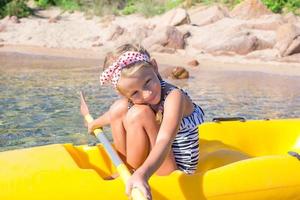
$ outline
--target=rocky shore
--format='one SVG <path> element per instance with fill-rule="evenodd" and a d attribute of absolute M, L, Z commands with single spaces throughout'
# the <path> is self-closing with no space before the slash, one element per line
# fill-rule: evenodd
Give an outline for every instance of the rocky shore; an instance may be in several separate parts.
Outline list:
<path fill-rule="evenodd" d="M 205 6 L 201 5 L 195 6 L 187 10 L 181 8 L 177 8 L 159 16 L 148 18 L 136 14 L 127 16 L 110 16 L 87 18 L 84 13 L 76 12 L 72 13 L 64 12 L 56 8 L 45 10 L 37 11 L 35 15 L 27 18 L 18 19 L 14 17 L 6 17 L 0 21 L 0 56 L 3 57 L 3 52 L 16 52 L 28 54 L 81 58 L 103 59 L 105 53 L 124 43 L 140 43 L 147 49 L 162 63 L 177 66 L 201 66 L 215 70 L 224 69 L 264 71 L 294 75 L 300 75 L 300 17 L 291 13 L 284 15 L 275 14 L 270 11 L 258 0 L 245 0 L 231 11 L 220 5 Z"/>

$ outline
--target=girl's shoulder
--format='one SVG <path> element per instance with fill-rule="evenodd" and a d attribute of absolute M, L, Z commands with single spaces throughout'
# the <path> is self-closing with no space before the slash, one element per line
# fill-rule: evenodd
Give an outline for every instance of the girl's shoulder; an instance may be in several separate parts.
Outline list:
<path fill-rule="evenodd" d="M 170 92 L 175 91 L 173 90 L 179 91 L 184 95 L 188 96 L 189 98 L 189 96 L 186 91 L 183 90 L 183 89 L 176 86 L 172 84 L 165 81 L 161 81 L 162 88 L 164 95 L 165 99 L 170 93 Z"/>
<path fill-rule="evenodd" d="M 168 93 L 175 89 L 180 89 L 178 87 L 168 82 L 162 80 L 161 82 L 162 90 L 167 93 Z"/>

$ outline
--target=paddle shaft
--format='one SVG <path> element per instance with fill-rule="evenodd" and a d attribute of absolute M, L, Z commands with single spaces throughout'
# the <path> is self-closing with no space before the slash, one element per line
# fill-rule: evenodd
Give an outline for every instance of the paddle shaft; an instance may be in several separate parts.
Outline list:
<path fill-rule="evenodd" d="M 118 155 L 115 150 L 110 143 L 103 132 L 102 128 L 98 128 L 93 131 L 95 136 L 97 137 L 100 142 L 101 142 L 109 156 L 117 170 L 117 171 L 119 174 L 124 183 L 126 184 L 127 180 L 130 178 L 131 174 L 128 169 L 127 167 L 122 161 Z M 133 188 L 131 194 L 132 199 L 135 200 L 146 200 L 146 199 L 141 191 L 137 188 Z M 87 122 L 89 123 L 93 121 L 93 119 L 91 115 L 89 114 L 84 117 Z"/>

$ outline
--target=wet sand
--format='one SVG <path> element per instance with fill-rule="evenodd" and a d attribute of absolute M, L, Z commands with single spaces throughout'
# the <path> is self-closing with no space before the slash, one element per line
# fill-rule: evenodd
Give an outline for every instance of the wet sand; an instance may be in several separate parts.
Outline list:
<path fill-rule="evenodd" d="M 152 57 L 156 59 L 161 66 L 179 66 L 186 67 L 187 71 L 196 72 L 200 67 L 202 70 L 215 71 L 233 71 L 256 72 L 261 72 L 271 74 L 294 76 L 300 76 L 300 63 L 277 62 L 271 61 L 269 62 L 257 60 L 243 59 L 237 56 L 233 57 L 223 56 L 219 56 L 201 55 L 195 58 L 200 62 L 200 65 L 196 67 L 190 67 L 186 64 L 191 60 L 196 59 L 179 52 L 175 54 L 157 53 L 153 53 Z M 82 63 L 89 63 L 92 65 L 102 66 L 102 61 L 109 49 L 100 48 L 90 49 L 73 49 L 48 48 L 35 46 L 21 45 L 6 45 L 0 48 L 0 60 L 2 64 L 9 60 L 12 62 L 24 62 L 24 60 L 29 59 L 31 63 L 33 59 L 38 63 L 43 62 L 44 59 L 48 61 L 44 63 L 54 62 L 58 62 L 57 65 L 61 66 L 61 63 L 68 61 L 69 65 L 71 66 Z M 16 55 L 23 58 L 19 60 L 15 59 Z"/>

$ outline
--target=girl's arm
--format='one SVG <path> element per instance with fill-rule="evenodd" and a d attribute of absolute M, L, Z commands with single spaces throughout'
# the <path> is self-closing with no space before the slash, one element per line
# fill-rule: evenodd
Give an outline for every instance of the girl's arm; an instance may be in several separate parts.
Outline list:
<path fill-rule="evenodd" d="M 107 112 L 106 112 L 95 120 L 90 123 L 87 124 L 88 128 L 88 132 L 91 133 L 92 133 L 94 129 L 101 127 L 102 127 L 109 124 L 110 122 L 110 115 L 108 110 Z M 89 110 L 83 92 L 80 92 L 80 111 L 83 116 L 84 117 L 89 114 Z"/>
<path fill-rule="evenodd" d="M 88 123 L 88 132 L 91 133 L 97 128 L 104 127 L 102 126 L 109 125 L 110 123 L 110 114 L 108 110 L 107 112 L 106 112 L 90 123 Z"/>
<path fill-rule="evenodd" d="M 139 187 L 146 195 L 150 195 L 150 190 L 147 182 L 150 177 L 160 166 L 163 162 L 169 152 L 171 148 L 171 145 L 177 133 L 184 112 L 185 106 L 185 97 L 179 89 L 171 90 L 171 93 L 167 97 L 165 101 L 164 108 L 164 114 L 162 123 L 157 136 L 156 142 L 144 163 L 138 168 L 131 178 L 127 184 L 127 194 L 130 194 L 132 187 Z"/>

